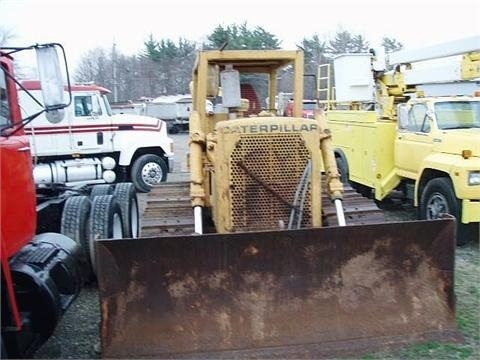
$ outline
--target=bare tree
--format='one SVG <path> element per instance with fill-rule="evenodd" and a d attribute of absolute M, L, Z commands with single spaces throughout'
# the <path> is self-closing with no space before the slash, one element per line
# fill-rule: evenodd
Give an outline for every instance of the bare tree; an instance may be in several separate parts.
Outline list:
<path fill-rule="evenodd" d="M 16 37 L 13 31 L 10 29 L 4 26 L 0 26 L 0 47 L 5 46 L 13 39 Z"/>
<path fill-rule="evenodd" d="M 198 44 L 183 38 L 174 41 L 170 39 L 155 39 L 151 34 L 144 43 L 144 47 L 141 53 L 128 56 L 108 50 L 99 48 L 88 51 L 82 58 L 73 78 L 78 82 L 88 82 L 92 81 L 109 89 L 116 89 L 118 101 L 137 100 L 143 97 L 156 97 L 161 95 L 187 93 L 192 76 L 192 70 L 198 48 Z M 339 30 L 333 39 L 321 39 L 316 33 L 310 37 L 305 37 L 299 47 L 303 49 L 305 54 L 305 72 L 310 78 L 305 81 L 306 86 L 305 93 L 307 97 L 316 97 L 316 84 L 315 77 L 317 73 L 318 65 L 330 62 L 333 55 L 348 52 L 366 52 L 368 48 L 368 42 L 362 35 L 354 34 L 344 30 Z M 202 44 L 202 48 L 218 48 L 227 42 L 230 49 L 280 49 L 280 42 L 277 37 L 260 27 L 249 28 L 246 23 L 240 25 L 218 26 L 206 37 L 209 42 Z M 251 77 L 242 79 L 255 86 L 259 96 L 263 98 L 267 91 L 266 79 Z M 279 91 L 291 80 L 291 74 L 288 69 L 279 75 L 280 79 Z M 402 45 L 392 38 L 384 38 L 384 44 L 389 44 L 389 50 Z"/>

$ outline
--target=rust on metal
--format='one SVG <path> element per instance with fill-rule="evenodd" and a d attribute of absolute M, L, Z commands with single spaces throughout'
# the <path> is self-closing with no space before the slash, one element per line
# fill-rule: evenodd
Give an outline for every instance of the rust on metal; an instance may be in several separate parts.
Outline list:
<path fill-rule="evenodd" d="M 287 200 L 279 193 L 274 189 L 266 182 L 256 175 L 246 167 L 244 163 L 240 161 L 237 161 L 237 165 L 243 170 L 254 180 L 262 186 L 269 192 L 278 199 L 285 205 L 289 208 L 295 208 L 297 207 Z"/>
<path fill-rule="evenodd" d="M 98 278 L 102 313 L 101 330 L 102 356 L 107 358 L 162 357 L 220 358 L 225 357 L 256 358 L 300 357 L 307 358 L 331 357 L 343 353 L 356 353 L 396 344 L 436 340 L 460 341 L 461 337 L 456 327 L 453 281 L 455 242 L 453 219 L 436 220 L 311 229 L 145 238 L 141 239 L 101 240 L 96 242 Z"/>
<path fill-rule="evenodd" d="M 271 134 L 267 137 L 256 134 L 243 134 L 229 156 L 230 161 L 229 178 L 231 185 L 229 189 L 231 202 L 231 219 L 233 231 L 259 231 L 277 229 L 280 220 L 288 224 L 294 201 L 294 196 L 308 160 L 310 159 L 311 155 L 300 133 L 280 133 Z M 312 227 L 310 185 L 308 189 L 305 199 L 302 227 Z"/>

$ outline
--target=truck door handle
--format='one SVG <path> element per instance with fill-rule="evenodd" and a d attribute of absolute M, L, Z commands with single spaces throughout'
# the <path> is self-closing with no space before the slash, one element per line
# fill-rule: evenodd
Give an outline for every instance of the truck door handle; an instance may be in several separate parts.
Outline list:
<path fill-rule="evenodd" d="M 17 148 L 19 149 L 17 151 L 21 152 L 25 152 L 30 151 L 30 147 L 26 146 L 26 147 Z"/>

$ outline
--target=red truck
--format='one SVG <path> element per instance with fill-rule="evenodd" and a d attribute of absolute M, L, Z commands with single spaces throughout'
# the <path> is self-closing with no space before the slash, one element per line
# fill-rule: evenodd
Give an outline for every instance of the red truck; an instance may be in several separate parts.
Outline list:
<path fill-rule="evenodd" d="M 313 119 L 315 110 L 318 109 L 318 105 L 316 100 L 311 100 L 303 99 L 302 117 L 306 118 L 310 118 Z M 294 104 L 293 100 L 292 100 L 288 102 L 286 110 L 286 116 L 292 117 L 293 115 Z"/>
<path fill-rule="evenodd" d="M 36 191 L 33 179 L 32 160 L 29 141 L 23 130 L 24 125 L 32 119 L 22 119 L 18 100 L 17 83 L 14 74 L 12 53 L 29 49 L 36 49 L 39 63 L 45 64 L 56 51 L 58 44 L 46 44 L 23 48 L 0 48 L 0 153 L 1 175 L 1 225 L 0 229 L 1 251 L 1 345 L 2 358 L 30 357 L 38 347 L 46 341 L 52 333 L 61 316 L 79 294 L 82 284 L 82 275 L 78 259 L 81 257 L 81 246 L 64 234 L 50 232 L 36 234 L 37 222 Z M 64 104 L 54 104 L 47 98 L 45 108 L 53 114 L 59 114 Z M 51 82 L 44 80 L 44 87 Z"/>
<path fill-rule="evenodd" d="M 1 191 L 0 195 L 1 291 L 1 358 L 29 358 L 50 337 L 62 316 L 77 297 L 85 281 L 95 279 L 95 258 L 94 243 L 96 239 L 109 238 L 138 237 L 139 231 L 138 200 L 134 185 L 130 183 L 83 185 L 75 187 L 53 181 L 47 185 L 35 181 L 34 162 L 31 150 L 33 140 L 26 135 L 25 127 L 43 113 L 50 123 L 64 122 L 65 109 L 72 103 L 71 87 L 69 82 L 65 53 L 61 44 L 38 44 L 28 47 L 0 48 L 0 149 Z M 28 92 L 14 75 L 14 54 L 28 50 L 36 52 L 42 92 L 42 96 L 30 95 L 39 106 L 40 110 L 23 118 L 19 102 L 19 89 Z M 75 177 L 74 168 L 59 166 L 50 170 L 65 177 Z M 60 66 L 59 53 L 63 55 L 64 68 Z M 67 84 L 62 79 L 66 74 Z"/>

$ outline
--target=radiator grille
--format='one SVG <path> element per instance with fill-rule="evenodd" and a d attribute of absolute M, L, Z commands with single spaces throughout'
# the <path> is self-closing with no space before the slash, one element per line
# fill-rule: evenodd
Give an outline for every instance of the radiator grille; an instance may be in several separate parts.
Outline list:
<path fill-rule="evenodd" d="M 232 205 L 232 219 L 233 231 L 269 230 L 278 229 L 280 221 L 288 225 L 291 209 L 285 202 L 293 204 L 296 191 L 310 156 L 310 154 L 303 141 L 300 134 L 285 134 L 253 135 L 242 135 L 231 155 L 230 177 Z M 306 195 L 303 216 L 302 227 L 311 226 L 311 192 L 309 183 Z"/>

